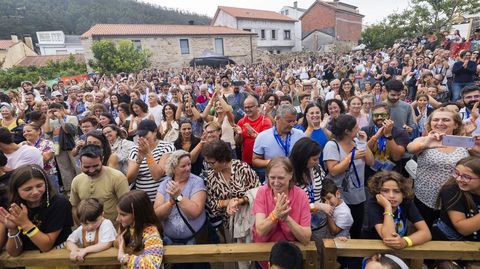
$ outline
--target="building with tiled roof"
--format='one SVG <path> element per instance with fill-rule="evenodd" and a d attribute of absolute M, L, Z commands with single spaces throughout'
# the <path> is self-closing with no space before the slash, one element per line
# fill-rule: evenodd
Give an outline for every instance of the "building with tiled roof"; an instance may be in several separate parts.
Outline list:
<path fill-rule="evenodd" d="M 16 65 L 26 57 L 31 56 L 37 55 L 33 49 L 33 44 L 30 36 L 26 36 L 25 39 L 26 43 L 20 41 L 16 35 L 12 34 L 11 39 L 7 40 L 0 40 L 0 67 L 3 69 L 7 69 L 15 65 Z"/>
<path fill-rule="evenodd" d="M 207 51 L 213 52 L 217 55 L 227 56 L 238 63 L 250 63 L 255 60 L 256 40 L 255 34 L 245 31 L 233 28 L 223 26 L 201 25 L 169 25 L 147 24 L 97 24 L 81 35 L 82 42 L 85 52 L 86 61 L 93 58 L 91 47 L 93 41 L 102 40 L 111 40 L 115 42 L 122 40 L 131 40 L 136 47 L 145 48 L 152 52 L 152 61 L 153 67 L 180 67 L 187 66 L 192 59 L 200 57 Z"/>
<path fill-rule="evenodd" d="M 294 25 L 297 20 L 279 13 L 273 11 L 250 9 L 233 7 L 220 6 L 219 5 L 210 25 L 219 26 L 225 26 L 258 34 L 257 35 L 257 47 L 273 54 L 278 54 L 292 51 L 295 43 L 292 37 L 295 35 L 295 29 Z"/>
<path fill-rule="evenodd" d="M 364 15 L 360 14 L 358 8 L 355 6 L 341 2 L 337 0 L 330 2 L 319 0 L 315 0 L 309 8 L 304 13 L 300 18 L 302 27 L 302 41 L 304 48 L 311 50 L 318 50 L 321 46 L 337 41 L 349 43 L 353 46 L 357 45 L 358 41 L 360 40 L 362 28 L 362 22 Z"/>

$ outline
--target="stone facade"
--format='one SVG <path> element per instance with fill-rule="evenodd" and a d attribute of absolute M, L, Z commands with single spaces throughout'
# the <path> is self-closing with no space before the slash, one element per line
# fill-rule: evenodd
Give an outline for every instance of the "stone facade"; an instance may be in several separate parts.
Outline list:
<path fill-rule="evenodd" d="M 151 60 L 153 68 L 159 68 L 163 69 L 170 68 L 181 68 L 189 65 L 189 63 L 193 58 L 202 56 L 205 50 L 215 52 L 215 41 L 218 37 L 223 39 L 223 55 L 228 57 L 237 63 L 242 64 L 248 64 L 256 61 L 256 52 L 257 46 L 256 37 L 252 35 L 202 35 L 180 36 L 170 36 L 132 36 L 112 37 L 104 36 L 100 38 L 95 37 L 95 40 L 106 39 L 115 42 L 122 40 L 130 40 L 139 42 L 141 47 L 149 50 L 152 54 Z M 93 54 L 91 50 L 92 38 L 81 40 L 84 48 L 86 60 L 93 59 Z M 185 54 L 181 54 L 180 41 L 182 39 L 188 40 L 189 53 Z"/>

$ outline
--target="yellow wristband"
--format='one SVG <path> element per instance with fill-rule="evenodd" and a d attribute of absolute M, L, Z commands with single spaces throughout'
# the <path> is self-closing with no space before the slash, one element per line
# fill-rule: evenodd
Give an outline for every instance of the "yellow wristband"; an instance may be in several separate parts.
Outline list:
<path fill-rule="evenodd" d="M 385 211 L 383 214 L 384 216 L 387 215 L 391 216 L 393 219 L 394 215 L 393 213 L 389 211 Z"/>
<path fill-rule="evenodd" d="M 413 246 L 413 242 L 409 237 L 405 236 L 403 238 L 407 243 L 407 247 L 411 247 Z"/>
<path fill-rule="evenodd" d="M 32 232 L 28 233 L 27 234 L 28 237 L 31 238 L 36 235 L 39 231 L 38 227 L 35 226 L 35 228 Z"/>

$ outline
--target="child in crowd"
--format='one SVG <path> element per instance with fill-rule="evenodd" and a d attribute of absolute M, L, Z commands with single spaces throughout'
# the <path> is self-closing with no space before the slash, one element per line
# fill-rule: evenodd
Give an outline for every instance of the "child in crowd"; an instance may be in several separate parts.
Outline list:
<path fill-rule="evenodd" d="M 336 185 L 335 182 L 329 179 L 325 179 L 322 185 L 321 196 L 324 201 L 334 208 L 333 214 L 329 214 L 325 212 L 327 216 L 327 223 L 328 229 L 330 233 L 333 237 L 346 238 L 350 238 L 350 228 L 354 222 L 351 213 L 350 208 L 345 204 L 341 198 L 341 194 Z"/>
<path fill-rule="evenodd" d="M 383 171 L 377 173 L 370 178 L 368 186 L 372 196 L 367 205 L 369 210 L 369 226 L 366 237 L 372 239 L 382 239 L 385 245 L 397 249 L 401 249 L 415 245 L 423 244 L 431 239 L 431 233 L 425 221 L 412 201 L 412 188 L 407 179 L 398 173 L 393 171 Z M 414 224 L 416 231 L 408 236 L 407 220 Z"/>
<path fill-rule="evenodd" d="M 75 230 L 72 233 L 67 240 L 67 247 L 70 251 L 70 259 L 73 261 L 83 261 L 85 256 L 89 253 L 94 253 L 103 251 L 111 247 L 116 238 L 116 231 L 111 221 L 103 217 L 103 204 L 101 204 L 97 198 L 90 198 L 80 202 L 77 211 L 77 216 L 81 225 Z"/>
<path fill-rule="evenodd" d="M 439 240 L 474 241 L 480 242 L 480 216 L 479 212 L 480 206 L 480 158 L 471 156 L 462 159 L 457 162 L 453 175 L 441 189 L 439 197 L 441 205 L 441 209 L 440 218 L 435 221 L 432 228 L 432 232 L 434 239 Z M 467 268 L 480 268 L 480 261 L 464 263 Z"/>
<path fill-rule="evenodd" d="M 432 229 L 435 240 L 457 240 L 480 241 L 480 216 L 479 212 L 480 204 L 480 158 L 476 157 L 467 157 L 457 162 L 454 172 L 451 178 L 442 188 L 440 192 L 441 208 L 440 218 L 434 224 Z"/>
<path fill-rule="evenodd" d="M 117 220 L 120 224 L 120 229 L 121 233 L 117 236 L 116 243 L 118 246 L 118 261 L 128 269 L 139 268 L 161 268 L 163 256 L 163 242 L 160 236 L 157 226 L 158 221 L 151 202 L 148 195 L 144 191 L 138 190 L 132 190 L 121 197 L 117 205 L 118 215 Z"/>
<path fill-rule="evenodd" d="M 365 259 L 363 264 L 362 269 L 407 269 L 409 268 L 405 262 L 403 260 L 398 257 L 391 254 L 377 254 L 371 257 L 372 258 Z"/>
<path fill-rule="evenodd" d="M 303 268 L 303 259 L 301 251 L 298 246 L 290 242 L 286 241 L 280 241 L 275 243 L 271 251 L 269 261 L 269 269 L 299 269 Z"/>

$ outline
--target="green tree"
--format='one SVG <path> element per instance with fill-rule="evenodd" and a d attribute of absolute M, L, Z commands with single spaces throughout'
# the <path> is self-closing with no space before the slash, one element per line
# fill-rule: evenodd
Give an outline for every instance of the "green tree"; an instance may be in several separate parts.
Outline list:
<path fill-rule="evenodd" d="M 480 6 L 477 1 L 465 0 L 411 0 L 410 7 L 402 11 L 390 15 L 381 22 L 368 27 L 362 34 L 362 42 L 371 48 L 379 48 L 386 45 L 391 46 L 395 40 L 407 37 L 415 37 L 423 35 L 431 31 L 437 35 L 446 30 L 450 30 L 452 23 L 452 19 L 459 14 L 472 14 L 480 11 Z"/>
<path fill-rule="evenodd" d="M 83 74 L 87 73 L 86 65 L 83 63 L 77 63 L 74 56 L 70 55 L 68 59 L 64 61 L 48 62 L 46 66 L 36 67 L 38 66 L 15 66 L 6 70 L 0 70 L 0 88 L 6 89 L 10 89 L 19 87 L 21 82 L 26 80 L 36 82 L 40 76 L 41 77 L 46 80 L 50 80 L 65 76 Z"/>
<path fill-rule="evenodd" d="M 92 51 L 95 59 L 89 61 L 89 65 L 94 69 L 102 73 L 110 74 L 115 73 L 124 72 L 128 73 L 133 72 L 137 72 L 143 69 L 150 67 L 151 63 L 150 58 L 152 54 L 149 50 L 136 48 L 132 42 L 128 40 L 120 40 L 116 46 L 112 41 L 106 40 L 102 40 L 98 41 L 94 41 L 92 45 Z"/>
<path fill-rule="evenodd" d="M 362 38 L 361 43 L 365 44 L 368 48 L 377 49 L 385 47 L 391 47 L 394 43 L 397 38 L 402 35 L 401 30 L 398 28 L 391 26 L 384 22 L 376 24 L 369 27 L 362 32 Z"/>

